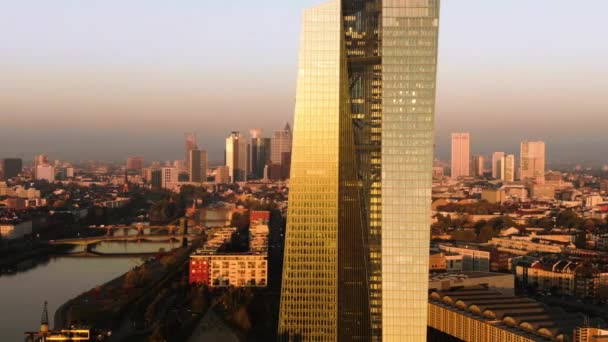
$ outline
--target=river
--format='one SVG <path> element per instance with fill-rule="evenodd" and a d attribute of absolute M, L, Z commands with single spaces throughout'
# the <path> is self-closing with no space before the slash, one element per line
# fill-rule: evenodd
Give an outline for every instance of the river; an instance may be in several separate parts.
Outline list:
<path fill-rule="evenodd" d="M 35 331 L 39 329 L 44 301 L 48 301 L 49 317 L 51 328 L 53 324 L 53 317 L 56 309 L 65 302 L 81 293 L 121 275 L 142 262 L 142 258 L 136 257 L 106 258 L 58 256 L 50 258 L 30 269 L 19 273 L 0 275 L 0 342 L 24 341 L 24 331 Z M 180 242 L 148 242 L 144 243 L 132 242 L 102 242 L 94 247 L 95 251 L 106 253 L 135 253 L 156 252 L 162 247 L 167 251 L 180 246 Z M 208 226 L 221 226 L 228 222 L 232 211 L 221 209 L 201 210 L 198 223 Z"/>

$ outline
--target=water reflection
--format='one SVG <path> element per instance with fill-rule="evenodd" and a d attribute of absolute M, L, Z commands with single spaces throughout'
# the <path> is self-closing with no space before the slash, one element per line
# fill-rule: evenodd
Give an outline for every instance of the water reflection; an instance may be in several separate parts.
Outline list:
<path fill-rule="evenodd" d="M 48 259 L 43 267 L 39 266 L 26 272 L 0 277 L 0 284 L 1 303 L 0 310 L 0 341 L 22 341 L 24 337 L 23 332 L 37 329 L 40 324 L 40 317 L 44 300 L 49 302 L 50 317 L 52 325 L 54 311 L 63 303 L 81 293 L 118 276 L 141 262 L 141 258 L 80 258 L 58 257 Z"/>
<path fill-rule="evenodd" d="M 20 267 L 16 273 L 0 275 L 0 341 L 23 341 L 23 332 L 39 328 L 42 305 L 45 300 L 49 302 L 50 317 L 52 325 L 54 311 L 63 303 L 79 294 L 120 275 L 142 262 L 145 257 L 140 256 L 126 257 L 82 257 L 57 256 L 30 260 L 24 263 L 30 263 L 32 267 Z M 94 250 L 103 253 L 154 253 L 162 249 L 169 251 L 182 245 L 180 241 L 142 243 L 122 241 L 123 242 L 103 242 L 95 245 Z M 73 253 L 84 248 L 80 246 L 74 248 Z"/>

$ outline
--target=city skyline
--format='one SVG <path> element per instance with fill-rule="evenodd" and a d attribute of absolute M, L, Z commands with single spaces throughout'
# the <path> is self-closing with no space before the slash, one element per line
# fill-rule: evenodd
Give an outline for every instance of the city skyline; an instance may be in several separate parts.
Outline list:
<path fill-rule="evenodd" d="M 596 342 L 608 337 L 608 179 L 607 134 L 608 47 L 604 42 L 606 1 L 529 0 L 339 0 L 263 1 L 63 0 L 22 0 L 0 3 L 0 245 L 1 341 L 268 341 L 291 342 L 553 341 Z"/>
<path fill-rule="evenodd" d="M 213 161 L 222 159 L 224 137 L 232 130 L 246 132 L 252 127 L 260 127 L 269 133 L 291 121 L 295 88 L 297 43 L 301 10 L 320 1 L 303 1 L 294 5 L 271 1 L 257 8 L 246 3 L 216 18 L 208 19 L 205 13 L 218 13 L 218 4 L 185 2 L 181 5 L 166 6 L 158 2 L 149 2 L 144 9 L 138 3 L 92 2 L 85 6 L 61 0 L 49 5 L 26 1 L 1 4 L 0 21 L 5 28 L 0 35 L 6 51 L 0 69 L 4 76 L 0 83 L 0 115 L 4 119 L 0 131 L 0 156 L 28 159 L 41 150 L 58 159 L 80 160 L 84 159 L 123 160 L 127 154 L 141 154 L 148 160 L 178 159 L 183 153 L 182 132 L 194 130 Z M 542 140 L 553 147 L 547 154 L 548 160 L 605 162 L 600 150 L 607 140 L 602 129 L 608 121 L 603 112 L 607 101 L 601 94 L 606 87 L 608 68 L 599 62 L 608 58 L 608 49 L 600 42 L 605 22 L 601 18 L 606 2 L 594 1 L 592 13 L 563 1 L 489 3 L 478 0 L 444 3 L 445 15 L 441 28 L 438 78 L 436 148 L 437 156 L 445 160 L 449 155 L 449 134 L 453 131 L 470 131 L 480 148 L 472 147 L 471 153 L 488 155 L 495 150 L 517 153 L 520 140 Z M 270 24 L 255 22 L 258 33 L 239 46 L 238 33 L 226 27 L 231 19 L 253 24 L 254 18 L 269 15 L 279 19 Z M 158 21 L 180 23 L 160 31 L 155 26 Z M 217 45 L 217 53 L 210 57 L 200 46 Z M 125 32 L 103 24 L 107 21 L 129 27 Z M 239 102 L 225 97 L 233 91 L 240 93 Z M 560 24 L 566 19 L 582 23 L 574 27 Z M 20 139 L 20 151 L 11 150 L 15 139 Z M 515 14 L 519 20 L 516 27 L 509 23 Z M 543 12 L 543 25 L 537 25 L 538 14 Z M 566 39 L 572 44 L 567 50 L 562 47 Z M 279 24 L 283 29 L 278 32 L 270 26 Z M 135 20 L 131 14 L 136 11 L 143 12 Z M 548 6 L 553 10 L 548 14 L 541 11 Z M 255 62 L 242 64 L 242 57 Z M 227 30 L 208 30 L 212 26 Z M 528 11 L 518 11 L 524 5 Z"/>

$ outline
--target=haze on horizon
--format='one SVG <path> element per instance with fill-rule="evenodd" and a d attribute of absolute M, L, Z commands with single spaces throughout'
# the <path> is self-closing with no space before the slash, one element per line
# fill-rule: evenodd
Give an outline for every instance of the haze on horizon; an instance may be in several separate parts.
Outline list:
<path fill-rule="evenodd" d="M 51 159 L 86 160 L 123 160 L 129 155 L 143 155 L 148 161 L 183 158 L 183 132 L 196 130 L 200 146 L 209 151 L 211 160 L 222 161 L 224 138 L 233 129 L 247 134 L 250 128 L 261 127 L 267 136 L 293 119 L 301 11 L 321 1 L 196 1 L 126 0 L 56 1 L 12 0 L 0 4 L 0 158 L 18 156 L 30 161 L 35 153 L 48 153 Z M 471 131 L 471 154 L 489 154 L 493 151 L 505 151 L 518 154 L 519 140 L 546 140 L 548 161 L 583 161 L 608 162 L 604 149 L 608 142 L 608 95 L 608 46 L 606 42 L 608 1 L 588 0 L 583 7 L 566 0 L 509 1 L 465 0 L 442 0 L 436 126 L 437 156 L 449 160 L 449 133 Z"/>

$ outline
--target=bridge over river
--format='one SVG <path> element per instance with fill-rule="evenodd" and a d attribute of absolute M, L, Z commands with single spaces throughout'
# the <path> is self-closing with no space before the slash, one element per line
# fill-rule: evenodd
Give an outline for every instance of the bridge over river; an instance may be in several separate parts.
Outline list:
<path fill-rule="evenodd" d="M 48 243 L 52 245 L 77 245 L 88 246 L 103 242 L 110 241 L 112 242 L 119 241 L 154 242 L 179 241 L 184 237 L 192 239 L 202 238 L 202 236 L 197 234 L 163 235 L 154 235 L 151 234 L 147 235 L 136 235 L 114 236 L 101 236 L 91 237 L 73 238 L 50 240 Z"/>

